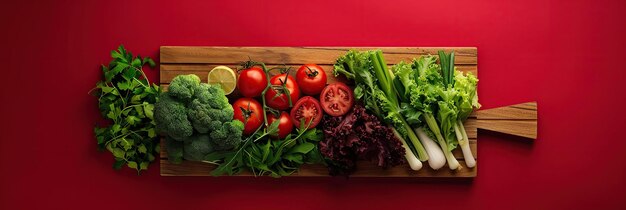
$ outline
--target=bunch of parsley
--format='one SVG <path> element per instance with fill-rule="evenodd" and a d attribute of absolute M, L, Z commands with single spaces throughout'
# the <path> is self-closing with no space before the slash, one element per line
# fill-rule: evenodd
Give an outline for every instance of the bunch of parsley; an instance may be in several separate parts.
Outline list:
<path fill-rule="evenodd" d="M 118 49 L 111 52 L 112 61 L 106 66 L 102 64 L 103 80 L 98 82 L 92 93 L 98 97 L 98 104 L 100 112 L 105 119 L 109 120 L 110 124 L 102 126 L 96 125 L 94 130 L 99 150 L 109 150 L 115 158 L 114 169 L 120 169 L 124 164 L 140 173 L 143 170 L 147 170 L 149 164 L 153 161 L 160 150 L 153 116 L 154 105 L 158 100 L 160 92 L 159 86 L 150 83 L 142 69 L 147 64 L 152 68 L 156 66 L 152 58 L 139 56 L 134 57 L 132 53 L 127 51 L 121 44 Z"/>

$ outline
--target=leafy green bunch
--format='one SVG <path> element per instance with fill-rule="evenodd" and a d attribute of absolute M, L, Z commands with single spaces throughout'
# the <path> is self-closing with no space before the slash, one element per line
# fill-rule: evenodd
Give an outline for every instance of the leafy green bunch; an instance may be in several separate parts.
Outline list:
<path fill-rule="evenodd" d="M 454 157 L 451 152 L 460 144 L 465 144 L 469 141 L 462 122 L 471 114 L 474 109 L 479 107 L 476 89 L 478 79 L 471 73 L 464 74 L 454 68 L 454 53 L 446 53 L 439 51 L 440 64 L 437 64 L 437 57 L 429 55 L 414 59 L 410 64 L 401 62 L 393 66 L 395 77 L 394 84 L 404 102 L 401 106 L 402 113 L 410 124 L 419 127 L 423 126 L 430 128 L 425 130 L 430 136 L 434 136 L 444 152 L 452 169 L 456 167 Z"/>
<path fill-rule="evenodd" d="M 142 68 L 147 64 L 152 68 L 156 65 L 150 57 L 134 56 L 121 45 L 118 49 L 111 52 L 112 61 L 106 66 L 100 66 L 105 80 L 98 82 L 91 93 L 97 96 L 99 110 L 103 117 L 111 122 L 109 125 L 103 126 L 96 125 L 94 130 L 99 150 L 106 149 L 112 153 L 115 158 L 114 169 L 120 169 L 124 164 L 140 173 L 143 170 L 147 170 L 148 166 L 155 158 L 159 151 L 158 139 L 155 130 L 154 114 L 153 113 L 154 105 L 159 99 L 160 90 L 158 86 L 150 83 Z"/>
<path fill-rule="evenodd" d="M 407 98 L 405 92 L 396 90 L 395 77 L 391 71 L 389 70 L 380 50 L 359 52 L 351 50 L 344 55 L 338 58 L 334 66 L 334 75 L 344 74 L 349 79 L 353 79 L 356 84 L 354 91 L 355 98 L 363 101 L 367 109 L 375 114 L 379 118 L 395 128 L 401 135 L 403 139 L 408 139 L 411 141 L 406 141 L 407 145 L 411 150 L 422 161 L 428 160 L 428 155 L 423 146 L 402 114 L 401 104 L 403 98 Z"/>
<path fill-rule="evenodd" d="M 216 152 L 206 156 L 205 162 L 215 163 L 221 162 L 217 168 L 212 171 L 212 175 L 217 176 L 225 174 L 231 175 L 239 173 L 245 170 L 252 172 L 256 176 L 261 176 L 268 175 L 274 177 L 278 177 L 291 175 L 299 169 L 302 164 L 310 164 L 323 163 L 323 158 L 316 145 L 323 139 L 323 135 L 321 131 L 314 128 L 309 130 L 303 122 L 301 127 L 297 129 L 297 135 L 290 134 L 283 139 L 278 140 L 274 140 L 267 138 L 278 131 L 279 122 L 275 121 L 265 130 L 260 130 L 246 139 L 241 145 L 234 150 L 225 152 Z"/>

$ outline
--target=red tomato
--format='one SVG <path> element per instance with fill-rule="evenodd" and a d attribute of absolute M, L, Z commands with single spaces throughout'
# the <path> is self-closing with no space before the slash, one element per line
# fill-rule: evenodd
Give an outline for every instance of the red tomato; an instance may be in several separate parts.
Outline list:
<path fill-rule="evenodd" d="M 308 95 L 318 95 L 322 90 L 326 86 L 327 78 L 325 71 L 319 66 L 315 64 L 305 64 L 299 68 L 296 74 L 296 80 L 299 87 L 303 94 Z"/>
<path fill-rule="evenodd" d="M 278 139 L 284 139 L 287 135 L 291 133 L 293 129 L 293 124 L 292 120 L 290 116 L 287 112 L 283 111 L 280 114 L 279 118 L 278 118 L 273 114 L 267 114 L 268 125 L 269 124 L 271 125 L 274 121 L 279 120 L 278 133 L 278 135 L 271 136 L 273 137 L 271 138 Z"/>
<path fill-rule="evenodd" d="M 352 107 L 354 102 L 352 90 L 348 86 L 340 82 L 339 82 L 326 86 L 320 95 L 321 106 L 326 113 L 332 116 L 340 116 L 346 114 Z"/>
<path fill-rule="evenodd" d="M 252 67 L 243 70 L 239 72 L 239 78 L 237 82 L 237 86 L 240 93 L 245 97 L 256 97 L 260 96 L 264 89 L 267 85 L 267 77 L 265 73 L 261 68 L 256 67 Z"/>
<path fill-rule="evenodd" d="M 296 127 L 300 128 L 300 123 L 303 118 L 305 125 L 309 125 L 308 129 L 315 127 L 320 121 L 323 116 L 321 108 L 318 100 L 314 98 L 309 96 L 305 96 L 296 102 L 294 106 L 291 111 L 291 117 Z"/>
<path fill-rule="evenodd" d="M 283 91 L 282 89 L 276 89 L 272 87 L 266 92 L 265 97 L 266 102 L 269 107 L 279 110 L 285 110 L 289 109 L 289 103 L 287 95 Z M 280 85 L 286 84 L 287 89 L 289 90 L 289 95 L 293 105 L 299 99 L 300 95 L 300 91 L 293 77 L 289 75 L 287 78 L 285 84 L 285 74 L 279 74 L 271 78 L 270 83 L 273 85 L 282 86 Z"/>
<path fill-rule="evenodd" d="M 262 125 L 263 121 L 263 114 L 264 114 L 262 106 L 259 102 L 254 99 L 250 98 L 241 98 L 236 101 L 232 104 L 234 111 L 234 119 L 240 121 L 244 123 L 244 129 L 243 131 L 244 135 L 249 135 L 253 133 Z"/>

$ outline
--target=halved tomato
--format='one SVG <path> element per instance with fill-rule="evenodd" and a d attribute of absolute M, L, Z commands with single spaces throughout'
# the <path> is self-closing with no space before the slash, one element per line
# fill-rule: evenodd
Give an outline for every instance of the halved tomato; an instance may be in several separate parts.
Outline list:
<path fill-rule="evenodd" d="M 349 112 L 352 107 L 354 103 L 353 93 L 350 87 L 341 82 L 337 82 L 329 85 L 325 87 L 322 91 L 320 95 L 321 106 L 326 113 L 332 116 L 341 116 Z"/>
<path fill-rule="evenodd" d="M 291 111 L 291 117 L 295 126 L 298 128 L 300 128 L 302 120 L 306 125 L 309 125 L 308 129 L 312 128 L 318 125 L 323 115 L 320 105 L 318 100 L 310 96 L 306 96 L 299 99 L 293 107 Z"/>

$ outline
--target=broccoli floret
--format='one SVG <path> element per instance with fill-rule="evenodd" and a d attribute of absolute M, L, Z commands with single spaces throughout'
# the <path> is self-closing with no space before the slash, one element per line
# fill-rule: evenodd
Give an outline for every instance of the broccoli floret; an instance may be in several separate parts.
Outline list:
<path fill-rule="evenodd" d="M 165 92 L 160 95 L 159 101 L 155 104 L 154 115 L 156 125 L 156 129 L 160 132 L 168 133 L 167 135 L 176 140 L 181 141 L 185 138 L 191 136 L 193 133 L 193 128 L 191 124 L 187 118 L 187 110 L 184 104 L 178 101 L 171 97 L 169 93 Z"/>
<path fill-rule="evenodd" d="M 210 137 L 213 143 L 216 150 L 227 150 L 232 149 L 236 146 L 242 142 L 241 137 L 244 126 L 244 124 L 237 120 L 232 120 L 234 121 L 224 123 L 221 128 L 211 132 Z"/>
<path fill-rule="evenodd" d="M 189 140 L 184 143 L 183 156 L 186 160 L 196 161 L 200 161 L 208 154 L 214 151 L 213 145 L 212 145 L 208 135 L 204 134 L 200 134 L 198 135 L 194 135 L 188 138 Z"/>
<path fill-rule="evenodd" d="M 227 98 L 222 96 L 226 95 L 219 85 L 211 85 L 204 83 L 200 84 L 195 90 L 195 96 L 201 103 L 206 104 L 215 109 L 222 109 L 226 107 L 231 107 L 229 103 Z"/>
<path fill-rule="evenodd" d="M 196 98 L 191 101 L 188 106 L 188 116 L 194 128 L 201 134 L 208 133 L 221 127 L 222 127 L 223 122 L 227 122 L 233 119 L 234 112 L 232 107 L 225 96 L 223 91 L 218 85 L 209 85 L 203 83 L 196 88 L 195 93 Z"/>
<path fill-rule="evenodd" d="M 210 131 L 214 131 L 217 130 L 221 128 L 223 124 L 221 121 L 213 121 L 209 123 L 208 128 Z"/>
<path fill-rule="evenodd" d="M 197 99 L 195 99 L 188 105 L 188 117 L 192 124 L 195 129 L 200 133 L 204 134 L 210 131 L 209 124 L 215 121 L 209 113 L 210 108 L 211 109 L 208 105 L 201 102 Z M 217 122 L 220 124 L 222 122 Z"/>
<path fill-rule="evenodd" d="M 218 129 L 222 126 L 223 122 L 227 122 L 233 119 L 234 112 L 231 106 L 225 107 L 222 109 L 215 109 L 206 104 L 201 103 L 198 99 L 194 99 L 189 105 L 188 110 L 188 117 L 196 131 L 202 134 L 211 132 L 212 131 Z"/>
<path fill-rule="evenodd" d="M 211 109 L 208 111 L 209 113 L 216 121 L 227 122 L 233 119 L 234 113 L 233 108 L 230 106 L 226 107 L 222 108 L 224 109 Z"/>
<path fill-rule="evenodd" d="M 172 163 L 178 164 L 182 162 L 183 158 L 183 142 L 175 140 L 169 137 L 166 137 L 166 148 L 168 155 L 168 161 Z"/>
<path fill-rule="evenodd" d="M 189 101 L 194 95 L 195 90 L 200 86 L 200 78 L 192 73 L 188 75 L 180 75 L 175 77 L 171 82 L 168 90 L 172 96 L 185 101 Z"/>

